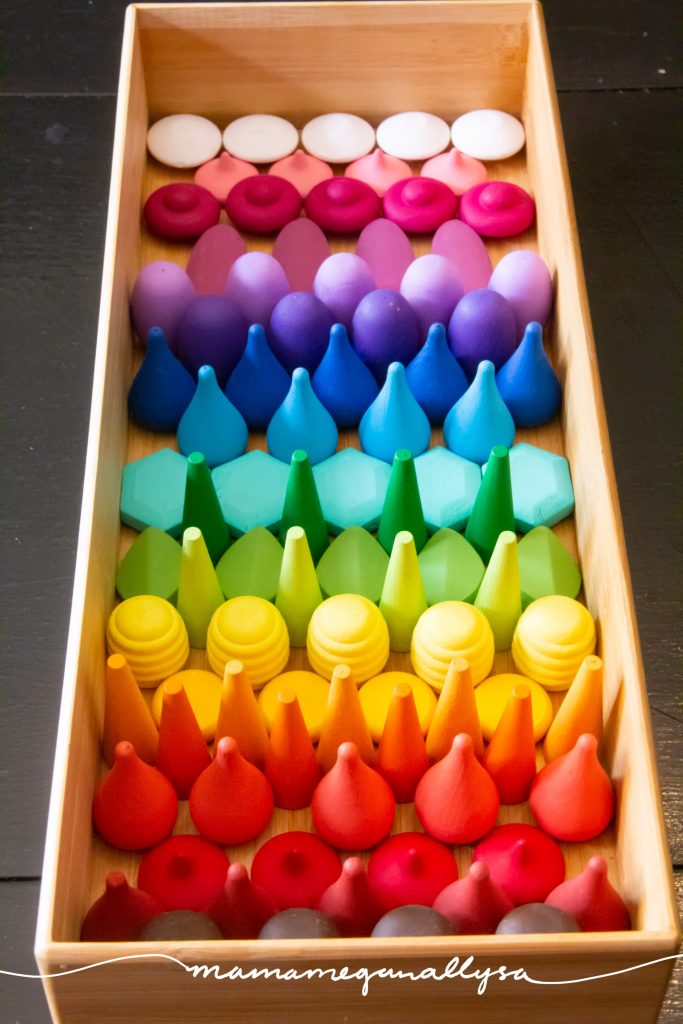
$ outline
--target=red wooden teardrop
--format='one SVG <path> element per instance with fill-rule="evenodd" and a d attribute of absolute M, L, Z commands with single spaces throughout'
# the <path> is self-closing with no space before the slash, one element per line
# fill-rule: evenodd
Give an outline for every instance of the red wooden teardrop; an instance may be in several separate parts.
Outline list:
<path fill-rule="evenodd" d="M 151 920 L 163 912 L 164 908 L 154 897 L 140 889 L 130 886 L 122 872 L 112 871 L 107 874 L 105 882 L 105 892 L 91 906 L 84 919 L 81 930 L 80 941 L 130 941 L 137 940 L 145 925 Z"/>
<path fill-rule="evenodd" d="M 420 822 L 427 833 L 444 842 L 460 844 L 473 842 L 489 831 L 495 823 L 499 808 L 498 792 L 491 778 L 476 758 L 471 737 L 464 732 L 454 738 L 450 751 L 443 759 L 435 763 L 420 780 L 415 795 L 415 808 Z"/>
<path fill-rule="evenodd" d="M 207 838 L 222 845 L 237 845 L 255 839 L 268 824 L 273 810 L 273 794 L 269 782 L 259 770 L 243 758 L 234 739 L 230 737 L 223 737 L 219 742 L 214 760 L 201 774 L 192 787 L 189 803 L 192 820 L 200 833 Z"/>
<path fill-rule="evenodd" d="M 307 832 L 291 831 L 274 836 L 260 847 L 255 856 L 252 865 L 252 881 L 268 891 L 274 899 L 279 910 L 297 907 L 315 908 L 322 894 L 329 885 L 338 878 L 341 868 L 341 862 L 337 853 L 319 838 Z"/>
<path fill-rule="evenodd" d="M 491 880 L 503 889 L 516 905 L 544 901 L 546 897 L 565 878 L 565 864 L 562 852 L 556 842 L 539 829 L 527 824 L 508 824 L 497 827 L 476 846 L 473 857 L 474 861 L 484 861 L 488 867 Z"/>
<path fill-rule="evenodd" d="M 174 835 L 145 854 L 140 864 L 137 883 L 139 887 L 156 898 L 166 910 L 188 910 L 201 911 L 206 902 L 224 883 L 229 862 L 224 852 L 217 846 L 196 835 Z"/>
<path fill-rule="evenodd" d="M 207 902 L 204 912 L 214 920 L 226 939 L 247 939 L 256 938 L 266 921 L 276 913 L 275 903 L 267 891 L 250 880 L 245 865 L 234 863 L 228 869 L 224 886 Z"/>
<path fill-rule="evenodd" d="M 530 807 L 539 825 L 549 834 L 562 841 L 586 841 L 599 835 L 610 824 L 614 811 L 614 790 L 608 775 L 600 764 L 597 755 L 597 738 L 587 733 L 580 736 L 572 750 L 543 767 L 532 784 L 530 796 Z"/>
<path fill-rule="evenodd" d="M 451 851 L 440 843 L 419 832 L 404 832 L 390 837 L 373 852 L 368 867 L 368 877 L 371 888 L 382 908 L 383 913 L 404 905 L 420 905 L 431 906 L 437 895 L 458 877 L 457 865 Z"/>
<path fill-rule="evenodd" d="M 113 767 L 97 787 L 93 801 L 93 818 L 95 826 L 104 839 L 117 848 L 127 850 L 141 850 L 159 843 L 172 831 L 177 815 L 177 796 L 172 785 L 160 771 L 144 762 L 138 757 L 132 744 L 122 741 L 116 745 Z"/>
<path fill-rule="evenodd" d="M 342 936 L 368 936 L 383 913 L 383 911 L 370 888 L 367 874 L 362 861 L 357 857 L 350 857 L 344 862 L 339 878 L 327 888 L 320 898 L 317 908 L 334 922 Z"/>
<path fill-rule="evenodd" d="M 453 924 L 455 933 L 460 934 L 492 934 L 503 917 L 514 908 L 515 904 L 502 888 L 491 880 L 488 867 L 483 861 L 476 861 L 471 865 L 467 875 L 449 885 L 438 895 L 433 904 L 433 908 L 443 915 Z"/>
<path fill-rule="evenodd" d="M 173 784 L 180 799 L 187 799 L 194 781 L 211 762 L 211 756 L 182 683 L 175 679 L 171 679 L 163 684 L 163 698 L 159 732 L 157 767 Z"/>
<path fill-rule="evenodd" d="M 628 930 L 632 927 L 627 906 L 608 880 L 607 863 L 602 856 L 597 855 L 591 858 L 583 872 L 577 876 L 564 882 L 555 888 L 546 899 L 546 903 L 564 911 L 576 921 L 582 931 L 599 931 Z"/>
<path fill-rule="evenodd" d="M 332 768 L 321 780 L 315 790 L 312 800 L 312 816 L 315 829 L 331 845 L 344 850 L 363 850 L 375 845 L 388 834 L 394 819 L 395 801 L 390 787 L 378 773 L 363 762 L 354 743 L 346 742 L 339 746 L 337 760 Z"/>

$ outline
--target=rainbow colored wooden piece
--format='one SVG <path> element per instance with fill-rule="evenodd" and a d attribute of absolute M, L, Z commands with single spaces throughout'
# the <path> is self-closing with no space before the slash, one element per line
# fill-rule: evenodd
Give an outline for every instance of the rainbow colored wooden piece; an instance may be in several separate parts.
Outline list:
<path fill-rule="evenodd" d="M 375 604 L 360 595 L 340 594 L 325 600 L 315 609 L 309 625 L 307 644 L 308 657 L 313 669 L 326 678 L 331 678 L 335 666 L 344 664 L 349 666 L 357 682 L 361 683 L 375 675 L 383 669 L 389 655 L 389 635 L 386 623 Z"/>

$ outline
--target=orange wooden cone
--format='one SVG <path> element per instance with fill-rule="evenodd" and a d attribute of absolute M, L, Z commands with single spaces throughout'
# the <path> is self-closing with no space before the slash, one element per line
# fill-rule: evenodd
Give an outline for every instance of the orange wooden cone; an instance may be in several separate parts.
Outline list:
<path fill-rule="evenodd" d="M 472 738 L 475 755 L 480 759 L 483 753 L 484 746 L 474 693 L 474 688 L 470 667 L 466 658 L 454 657 L 450 664 L 426 738 L 426 748 L 429 759 L 434 762 L 444 757 L 449 753 L 454 737 L 461 733 L 467 733 Z"/>
<path fill-rule="evenodd" d="M 271 784 L 277 807 L 293 810 L 310 806 L 313 791 L 321 777 L 321 771 L 295 692 L 285 688 L 278 695 L 265 764 L 265 774 Z"/>
<path fill-rule="evenodd" d="M 125 657 L 120 654 L 111 654 L 107 660 L 105 679 L 104 721 L 102 743 L 103 756 L 109 766 L 113 765 L 115 748 L 118 742 L 125 740 L 133 744 L 139 757 L 147 763 L 154 764 L 157 756 L 158 740 L 158 732 L 150 711 Z"/>
<path fill-rule="evenodd" d="M 536 759 L 530 690 L 527 685 L 521 683 L 513 687 L 499 722 L 484 755 L 483 763 L 495 783 L 502 804 L 518 804 L 527 799 L 532 782 L 536 774 Z"/>
<path fill-rule="evenodd" d="M 426 750 L 411 688 L 406 684 L 400 684 L 395 687 L 382 734 L 377 757 L 377 769 L 391 787 L 397 802 L 404 803 L 412 801 L 417 784 L 429 766 Z"/>
<path fill-rule="evenodd" d="M 602 660 L 593 654 L 584 659 L 552 723 L 544 741 L 543 752 L 546 762 L 552 761 L 573 749 L 579 736 L 586 733 L 594 735 L 600 744 L 602 736 L 603 713 L 602 708 Z"/>
<path fill-rule="evenodd" d="M 349 667 L 345 665 L 339 665 L 334 668 L 329 691 L 326 715 L 322 726 L 317 753 L 319 763 L 324 771 L 329 771 L 336 762 L 338 747 L 345 742 L 353 742 L 362 760 L 369 764 L 373 764 L 375 759 L 374 749 L 369 730 L 362 711 L 357 688 Z"/>
<path fill-rule="evenodd" d="M 253 689 L 248 680 L 246 670 L 239 660 L 231 660 L 226 664 L 214 745 L 214 755 L 221 737 L 230 736 L 237 742 L 240 752 L 245 759 L 258 766 L 263 765 L 268 747 L 268 734 Z"/>
<path fill-rule="evenodd" d="M 160 721 L 157 766 L 173 785 L 180 799 L 188 799 L 193 782 L 211 762 L 211 756 L 187 695 L 181 682 L 173 678 L 163 683 L 162 694 L 162 708 Z"/>

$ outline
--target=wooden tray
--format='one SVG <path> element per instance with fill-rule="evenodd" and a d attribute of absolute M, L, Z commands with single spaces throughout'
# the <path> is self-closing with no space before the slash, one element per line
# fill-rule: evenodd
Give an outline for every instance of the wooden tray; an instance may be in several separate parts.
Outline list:
<path fill-rule="evenodd" d="M 678 933 L 644 680 L 615 484 L 568 177 L 541 8 L 534 1 L 288 4 L 132 5 L 126 14 L 89 442 L 75 584 L 36 942 L 36 958 L 43 974 L 62 972 L 140 953 L 165 954 L 187 964 L 273 968 L 423 971 L 433 967 L 439 974 L 453 957 L 475 957 L 466 974 L 505 967 L 545 982 L 602 976 L 667 956 L 677 949 Z M 205 114 L 221 124 L 247 112 L 277 112 L 299 125 L 320 112 L 343 109 L 375 122 L 395 111 L 424 108 L 448 119 L 475 107 L 497 107 L 522 114 L 528 136 L 525 152 L 500 166 L 500 176 L 526 186 L 537 199 L 538 227 L 513 241 L 489 244 L 494 265 L 511 248 L 534 247 L 547 261 L 555 279 L 556 299 L 548 346 L 565 391 L 562 418 L 537 430 L 519 431 L 516 437 L 566 455 L 571 463 L 577 514 L 556 528 L 560 537 L 580 558 L 585 580 L 584 598 L 597 621 L 605 674 L 606 764 L 618 788 L 618 811 L 613 828 L 593 843 L 564 846 L 569 876 L 577 874 L 595 851 L 607 856 L 612 880 L 629 904 L 635 928 L 632 932 L 509 938 L 486 936 L 387 940 L 94 944 L 77 942 L 84 911 L 102 890 L 105 871 L 118 866 L 134 879 L 139 857 L 112 850 L 92 835 L 90 800 L 103 768 L 100 760 L 105 624 L 113 603 L 116 565 L 134 535 L 118 523 L 122 465 L 173 441 L 129 426 L 125 398 L 135 366 L 128 310 L 129 291 L 140 266 L 155 259 L 171 258 L 184 265 L 190 247 L 161 245 L 140 227 L 141 200 L 156 186 L 183 176 L 147 158 L 145 138 L 149 121 L 181 111 Z M 462 1017 L 469 1022 L 654 1022 L 668 982 L 671 961 L 663 961 L 623 977 L 607 977 L 566 987 L 492 978 L 481 996 L 475 980 L 373 979 L 364 997 L 361 980 L 333 982 L 328 976 L 289 982 L 264 977 L 240 981 L 196 980 L 178 964 L 158 958 L 126 960 L 44 982 L 55 1022 L 246 1022 L 307 1020 L 395 1022 L 425 1011 L 430 1024 Z M 310 813 L 278 811 L 258 843 L 228 852 L 248 864 L 262 839 L 288 828 L 310 828 Z M 417 827 L 412 804 L 398 810 L 395 831 Z M 532 821 L 528 807 L 502 808 L 499 821 Z M 470 847 L 455 850 L 461 872 L 471 861 Z M 512 669 L 510 654 L 496 654 L 495 671 Z M 194 832 L 184 804 L 176 831 Z M 408 655 L 391 655 L 390 667 L 409 667 Z M 304 652 L 292 652 L 291 667 L 306 665 Z M 192 652 L 191 665 L 204 667 L 204 652 Z M 428 251 L 428 239 L 415 240 L 416 254 Z M 357 445 L 356 436 L 341 436 L 339 446 Z M 263 240 L 251 238 L 248 248 L 265 248 Z M 257 435 L 249 446 L 265 447 Z"/>

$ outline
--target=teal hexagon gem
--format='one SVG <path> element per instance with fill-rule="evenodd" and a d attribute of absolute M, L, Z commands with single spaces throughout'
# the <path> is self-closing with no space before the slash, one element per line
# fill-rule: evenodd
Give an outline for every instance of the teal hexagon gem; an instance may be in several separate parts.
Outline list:
<path fill-rule="evenodd" d="M 176 451 L 165 448 L 126 465 L 123 471 L 120 510 L 120 518 L 123 523 L 141 531 L 150 525 L 175 537 L 180 536 L 182 529 L 183 509 L 187 470 L 187 459 Z"/>
<path fill-rule="evenodd" d="M 415 459 L 415 467 L 425 521 L 431 532 L 447 527 L 457 530 L 463 529 L 469 518 L 475 498 L 481 482 L 481 471 L 479 465 L 468 460 L 441 446 L 436 446 Z"/>
<path fill-rule="evenodd" d="M 574 507 L 574 493 L 567 459 L 544 449 L 524 443 L 518 443 L 509 449 L 513 505 L 516 529 L 525 533 L 538 526 L 551 527 L 573 513 Z"/>
<path fill-rule="evenodd" d="M 277 531 L 281 520 L 289 470 L 289 466 L 260 450 L 253 450 L 213 470 L 212 477 L 224 517 L 234 534 L 240 535 L 258 526 Z"/>
<path fill-rule="evenodd" d="M 391 470 L 390 465 L 356 449 L 346 448 L 314 466 L 313 471 L 324 517 L 331 532 L 337 534 L 352 526 L 361 526 L 369 530 L 376 528 L 381 514 Z"/>

